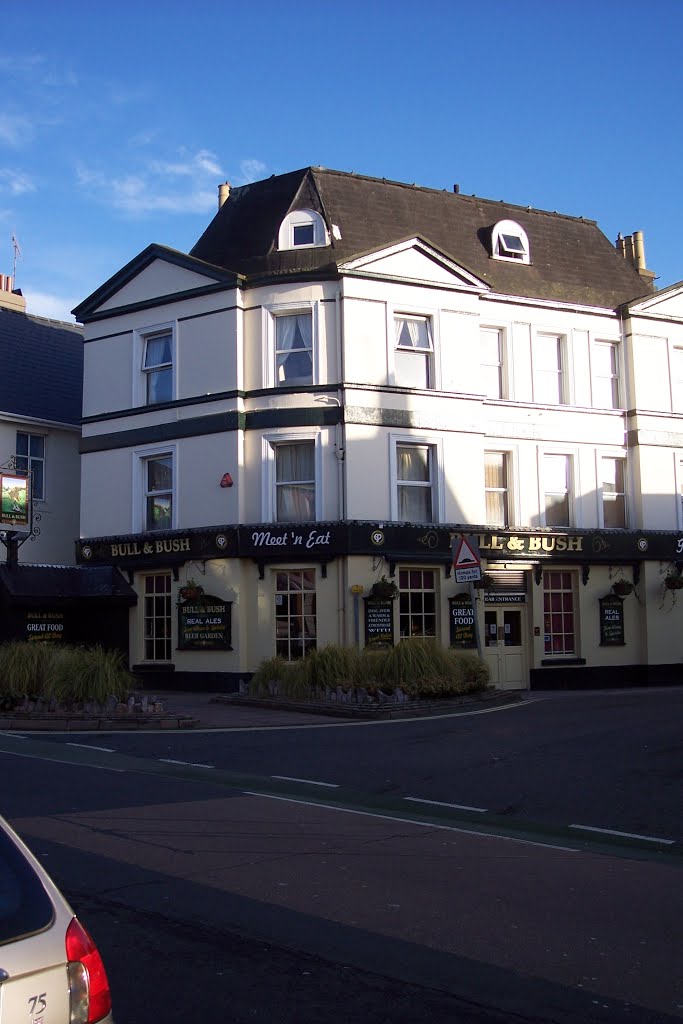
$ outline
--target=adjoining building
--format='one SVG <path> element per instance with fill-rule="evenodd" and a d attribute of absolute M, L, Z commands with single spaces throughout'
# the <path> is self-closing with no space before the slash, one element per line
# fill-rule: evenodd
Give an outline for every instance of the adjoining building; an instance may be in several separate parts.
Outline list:
<path fill-rule="evenodd" d="M 83 365 L 83 334 L 81 326 L 34 316 L 26 312 L 26 300 L 20 290 L 14 289 L 11 276 L 0 274 L 0 475 L 2 479 L 2 505 L 0 509 L 0 556 L 6 564 L 0 565 L 0 639 L 48 640 L 52 642 L 99 642 L 127 650 L 128 606 L 137 599 L 117 569 L 77 567 L 74 540 L 78 533 L 80 505 L 80 444 Z M 13 484 L 20 485 L 15 498 Z"/>
<path fill-rule="evenodd" d="M 79 564 L 124 570 L 139 599 L 129 614 L 130 664 L 164 683 L 231 689 L 270 654 L 294 658 L 329 642 L 360 645 L 422 635 L 455 647 L 472 645 L 476 618 L 493 681 L 502 688 L 680 681 L 683 654 L 677 584 L 683 578 L 683 284 L 656 292 L 639 231 L 611 245 L 594 221 L 311 166 L 238 188 L 219 187 L 219 211 L 189 255 L 153 243 L 76 308 L 84 327 L 85 354 Z M 478 543 L 485 575 L 473 601 L 452 570 L 452 544 L 462 533 Z M 370 603 L 370 589 L 383 576 L 397 585 L 398 597 Z"/>

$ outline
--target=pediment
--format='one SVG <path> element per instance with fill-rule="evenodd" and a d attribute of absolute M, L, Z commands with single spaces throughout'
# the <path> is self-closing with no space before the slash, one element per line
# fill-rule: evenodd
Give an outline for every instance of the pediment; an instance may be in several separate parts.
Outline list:
<path fill-rule="evenodd" d="M 151 245 L 106 282 L 73 311 L 76 318 L 84 322 L 118 311 L 174 299 L 221 287 L 226 287 L 236 282 L 236 275 L 174 250 L 158 245 Z"/>
<path fill-rule="evenodd" d="M 465 268 L 457 264 L 425 240 L 415 237 L 378 250 L 358 256 L 339 265 L 340 272 L 354 275 L 451 288 L 481 291 L 489 291 L 489 286 Z"/>
<path fill-rule="evenodd" d="M 641 315 L 683 320 L 683 282 L 678 282 L 660 291 L 641 299 L 628 303 L 628 309 L 631 314 L 641 314 Z"/>

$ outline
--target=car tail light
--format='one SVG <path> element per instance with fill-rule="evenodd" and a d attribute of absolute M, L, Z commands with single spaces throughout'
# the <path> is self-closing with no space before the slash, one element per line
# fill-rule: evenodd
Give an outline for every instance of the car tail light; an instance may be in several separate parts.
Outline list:
<path fill-rule="evenodd" d="M 66 935 L 66 952 L 67 958 L 71 1007 L 70 1024 L 95 1024 L 107 1015 L 111 1009 L 111 999 L 109 985 L 103 962 L 95 943 L 83 925 L 74 916 L 69 925 Z"/>

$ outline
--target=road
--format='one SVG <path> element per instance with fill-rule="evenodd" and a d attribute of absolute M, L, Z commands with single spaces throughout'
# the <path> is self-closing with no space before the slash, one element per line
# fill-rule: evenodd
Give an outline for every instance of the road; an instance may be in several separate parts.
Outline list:
<path fill-rule="evenodd" d="M 530 823 L 516 814 L 482 814 L 405 801 L 407 783 L 417 784 L 401 766 L 420 766 L 420 793 L 442 796 L 440 770 L 456 785 L 462 765 L 468 769 L 466 795 L 488 748 L 510 765 L 542 761 L 542 749 L 564 732 L 570 762 L 578 744 L 600 746 L 609 718 L 618 733 L 620 712 L 612 700 L 577 730 L 575 701 L 556 701 L 553 727 L 549 701 L 494 715 L 416 723 L 246 733 L 129 737 L 0 737 L 1 810 L 30 842 L 96 933 L 111 973 L 119 1024 L 157 1017 L 169 1022 L 199 1019 L 294 1021 L 496 1021 L 501 1020 L 651 1022 L 683 1018 L 680 953 L 683 948 L 681 862 L 675 846 L 610 838 Z M 634 754 L 635 778 L 661 762 L 676 705 L 673 697 L 653 722 L 640 701 L 641 749 L 656 748 L 655 758 Z M 357 784 L 354 792 L 331 787 L 344 759 Z M 299 774 L 303 767 L 331 788 L 270 777 Z M 621 718 L 626 734 L 637 725 L 632 701 L 623 702 Z M 618 777 L 622 748 L 616 742 L 603 768 Z M 553 762 L 544 772 L 546 779 L 574 775 L 572 766 Z M 674 834 L 662 802 L 655 818 L 638 818 Z M 236 773 L 249 770 L 251 786 L 236 784 Z M 602 821 L 613 821 L 609 806 L 596 806 Z M 392 749 L 392 771 L 376 772 Z M 197 767 L 221 756 L 227 767 Z M 195 766 L 175 763 L 182 752 Z"/>

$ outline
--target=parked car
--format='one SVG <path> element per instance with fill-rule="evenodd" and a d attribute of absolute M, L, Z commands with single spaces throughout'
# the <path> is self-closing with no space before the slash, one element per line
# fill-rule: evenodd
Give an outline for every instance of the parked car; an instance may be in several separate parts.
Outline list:
<path fill-rule="evenodd" d="M 0 1024 L 96 1024 L 113 1024 L 109 985 L 103 962 L 94 942 L 54 883 L 25 845 L 4 819 L 0 816 Z"/>

